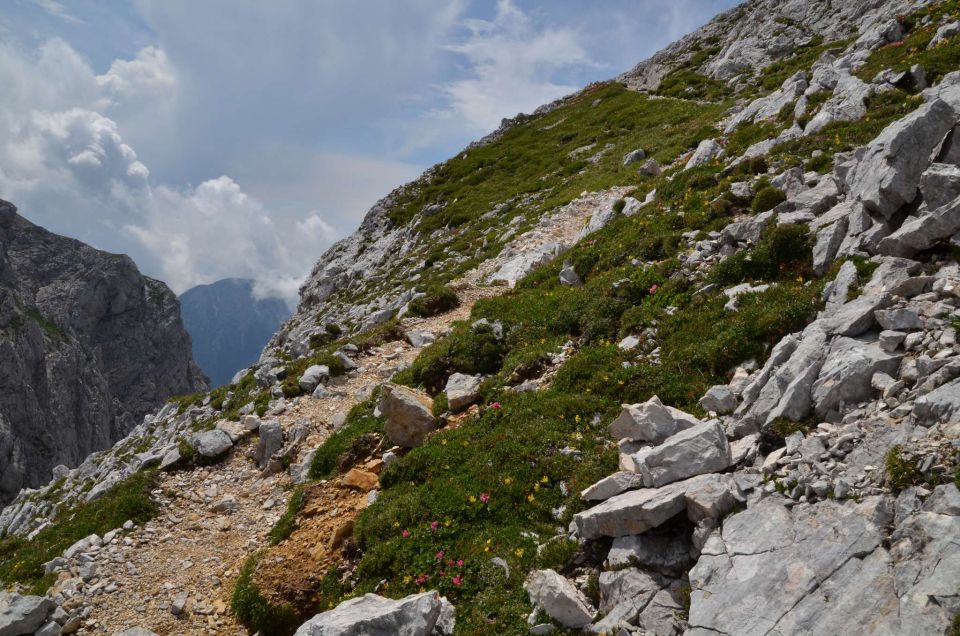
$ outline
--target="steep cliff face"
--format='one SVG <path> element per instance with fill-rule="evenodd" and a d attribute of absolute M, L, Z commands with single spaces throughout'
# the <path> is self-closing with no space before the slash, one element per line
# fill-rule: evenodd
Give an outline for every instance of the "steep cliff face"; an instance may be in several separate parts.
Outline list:
<path fill-rule="evenodd" d="M 291 313 L 285 301 L 279 298 L 255 298 L 253 291 L 254 280 L 246 279 L 224 279 L 208 285 L 199 285 L 185 292 L 179 297 L 184 324 L 191 337 L 196 361 L 209 377 L 213 386 L 227 385 L 237 371 L 256 361 L 262 348 Z"/>
<path fill-rule="evenodd" d="M 19 216 L 12 204 L 0 201 L 0 503 L 10 499 L 23 487 L 36 485 L 50 479 L 52 468 L 60 464 L 77 465 L 91 452 L 107 447 L 128 433 L 141 418 L 171 395 L 207 388 L 206 379 L 191 359 L 190 340 L 181 323 L 177 299 L 163 283 L 144 277 L 128 257 L 101 252 L 79 242 L 50 233 Z"/>

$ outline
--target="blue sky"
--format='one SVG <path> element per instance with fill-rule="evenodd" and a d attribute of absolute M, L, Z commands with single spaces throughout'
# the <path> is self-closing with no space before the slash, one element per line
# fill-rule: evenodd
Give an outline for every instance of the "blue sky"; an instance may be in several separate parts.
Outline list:
<path fill-rule="evenodd" d="M 0 197 L 13 201 L 34 222 L 108 250 L 131 254 L 145 273 L 168 282 L 177 291 L 230 276 L 257 278 L 259 291 L 294 298 L 297 285 L 326 247 L 354 229 L 371 203 L 496 127 L 501 118 L 525 112 L 593 81 L 613 77 L 736 2 L 732 0 L 246 0 L 136 0 L 105 3 L 97 0 L 6 0 L 0 13 Z"/>

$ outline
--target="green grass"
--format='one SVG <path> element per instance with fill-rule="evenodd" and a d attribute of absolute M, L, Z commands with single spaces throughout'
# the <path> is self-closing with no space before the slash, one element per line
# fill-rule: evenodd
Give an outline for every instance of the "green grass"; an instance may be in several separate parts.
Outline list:
<path fill-rule="evenodd" d="M 25 313 L 28 318 L 40 326 L 47 338 L 53 341 L 58 341 L 65 338 L 66 334 L 60 326 L 50 319 L 46 317 L 35 307 L 28 307 Z"/>
<path fill-rule="evenodd" d="M 348 414 L 347 421 L 343 427 L 327 439 L 317 451 L 310 467 L 309 476 L 314 479 L 326 478 L 332 475 L 336 469 L 337 459 L 351 448 L 355 440 L 368 433 L 383 433 L 383 419 L 374 416 L 377 392 L 371 398 L 354 406 Z"/>
<path fill-rule="evenodd" d="M 258 553 L 251 556 L 245 563 L 235 584 L 231 600 L 231 608 L 239 620 L 245 624 L 253 626 L 265 636 L 286 636 L 293 633 L 301 621 L 302 616 L 290 605 L 274 606 L 263 596 L 252 580 L 262 553 Z"/>
<path fill-rule="evenodd" d="M 887 453 L 885 457 L 885 465 L 887 481 L 896 491 L 924 483 L 924 477 L 916 467 L 914 461 L 909 461 L 903 457 L 903 449 L 898 445 L 891 448 Z"/>
<path fill-rule="evenodd" d="M 751 205 L 753 213 L 761 213 L 772 209 L 782 202 L 786 201 L 786 193 L 781 190 L 771 186 L 767 186 L 757 191 Z"/>
<path fill-rule="evenodd" d="M 444 313 L 455 308 L 460 304 L 456 292 L 450 288 L 444 285 L 435 284 L 425 288 L 423 296 L 417 298 L 410 302 L 410 311 L 414 316 L 429 317 Z"/>
<path fill-rule="evenodd" d="M 946 15 L 955 21 L 960 15 L 960 9 L 956 0 L 951 0 L 914 13 L 908 20 L 900 20 L 912 27 L 903 41 L 882 47 L 873 53 L 862 68 L 855 73 L 862 79 L 869 82 L 881 71 L 888 68 L 898 71 L 907 71 L 914 63 L 924 66 L 928 82 L 932 84 L 937 83 L 946 73 L 960 69 L 960 38 L 955 37 L 930 50 L 926 49 L 935 34 L 939 25 L 940 17 Z M 919 21 L 924 15 L 929 15 L 934 19 L 926 26 L 920 26 Z"/>
<path fill-rule="evenodd" d="M 109 531 L 120 527 L 127 519 L 141 524 L 156 515 L 156 507 L 150 498 L 150 491 L 153 486 L 155 473 L 141 471 L 116 485 L 95 502 L 82 503 L 58 515 L 52 526 L 42 531 L 32 540 L 28 541 L 21 537 L 8 537 L 0 540 L 0 583 L 7 585 L 20 584 L 28 594 L 44 594 L 54 579 L 54 575 L 45 575 L 43 568 L 44 563 L 62 554 L 64 550 L 77 541 L 92 534 L 102 535 Z"/>
<path fill-rule="evenodd" d="M 287 509 L 274 525 L 269 534 L 269 541 L 270 545 L 276 545 L 288 538 L 296 527 L 296 519 L 298 514 L 303 507 L 304 503 L 304 486 L 297 486 L 288 499 Z"/>

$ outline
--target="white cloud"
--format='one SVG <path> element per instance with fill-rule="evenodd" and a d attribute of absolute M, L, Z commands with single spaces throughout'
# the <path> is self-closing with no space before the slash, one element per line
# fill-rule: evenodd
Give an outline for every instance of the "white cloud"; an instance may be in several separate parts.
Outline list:
<path fill-rule="evenodd" d="M 126 140 L 114 113 L 140 115 L 144 112 L 169 112 L 178 92 L 178 74 L 163 51 L 153 46 L 141 50 L 133 60 L 117 60 L 100 76 L 65 42 L 54 39 L 42 44 L 33 55 L 24 55 L 7 46 L 0 46 L 0 81 L 15 89 L 0 92 L 0 196 L 14 202 L 29 219 L 102 248 L 131 254 L 146 273 L 164 280 L 178 293 L 192 286 L 234 276 L 256 278 L 258 293 L 294 299 L 301 279 L 324 248 L 332 242 L 335 233 L 318 212 L 299 213 L 291 223 L 274 223 L 272 212 L 227 175 L 209 179 L 192 188 L 152 182 L 150 170 Z"/>
<path fill-rule="evenodd" d="M 55 0 L 34 0 L 34 2 L 49 14 L 66 22 L 75 23 L 83 23 L 80 19 L 69 13 L 63 4 Z"/>
<path fill-rule="evenodd" d="M 96 77 L 97 84 L 109 99 L 111 104 L 157 98 L 171 99 L 170 93 L 177 89 L 177 80 L 175 72 L 165 52 L 154 46 L 149 46 L 142 49 L 133 60 L 115 60 L 106 73 Z"/>
<path fill-rule="evenodd" d="M 451 83 L 444 88 L 457 119 L 464 120 L 475 129 L 486 132 L 496 128 L 503 117 L 521 112 L 529 112 L 538 106 L 576 90 L 575 86 L 556 81 L 557 72 L 572 66 L 588 66 L 592 64 L 581 41 L 581 34 L 570 28 L 538 27 L 531 18 L 509 0 L 499 0 L 493 21 L 469 20 L 464 23 L 470 34 L 464 41 L 445 47 L 465 58 L 471 70 L 469 77 Z"/>
<path fill-rule="evenodd" d="M 195 188 L 181 192 L 166 186 L 156 187 L 146 205 L 145 217 L 141 222 L 125 224 L 123 230 L 152 255 L 165 281 L 178 291 L 227 276 L 251 277 L 258 281 L 257 288 L 262 295 L 280 295 L 288 299 L 294 296 L 308 264 L 303 259 L 304 249 L 312 255 L 333 241 L 332 230 L 318 215 L 311 214 L 291 228 L 276 227 L 270 213 L 261 202 L 243 192 L 238 184 L 228 176 L 222 176 L 203 182 Z"/>

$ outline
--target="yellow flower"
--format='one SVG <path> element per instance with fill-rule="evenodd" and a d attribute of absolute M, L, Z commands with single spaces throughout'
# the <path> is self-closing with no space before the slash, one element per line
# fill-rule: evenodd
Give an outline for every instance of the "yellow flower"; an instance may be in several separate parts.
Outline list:
<path fill-rule="evenodd" d="M 477 500 L 475 496 L 471 495 L 469 498 L 470 503 L 475 503 Z"/>
<path fill-rule="evenodd" d="M 549 483 L 549 479 L 545 474 L 541 479 L 540 481 L 545 484 L 548 483 Z"/>
<path fill-rule="evenodd" d="M 535 497 L 533 494 L 529 494 L 527 497 L 528 501 L 532 503 L 533 502 L 535 501 Z"/>
<path fill-rule="evenodd" d="M 575 422 L 579 423 L 581 421 L 581 417 L 578 413 L 575 417 Z"/>
<path fill-rule="evenodd" d="M 447 445 L 448 441 L 447 439 L 444 439 L 441 441 L 441 445 Z"/>
<path fill-rule="evenodd" d="M 395 528 L 399 528 L 400 526 L 399 522 L 397 521 L 395 521 L 393 525 Z"/>
<path fill-rule="evenodd" d="M 524 553 L 524 549 L 522 548 L 518 548 L 515 550 L 515 554 L 518 558 L 522 557 Z"/>
<path fill-rule="evenodd" d="M 513 481 L 511 477 L 506 477 L 503 481 L 504 484 L 506 485 L 510 485 Z"/>
<path fill-rule="evenodd" d="M 412 578 L 410 575 L 406 575 L 403 579 L 404 584 L 408 584 L 411 582 Z"/>
<path fill-rule="evenodd" d="M 486 541 L 487 546 L 488 545 L 492 543 L 492 539 L 488 538 Z"/>
<path fill-rule="evenodd" d="M 540 488 L 540 484 L 538 483 L 534 485 L 534 491 L 537 492 L 538 492 Z"/>
<path fill-rule="evenodd" d="M 451 523 L 451 521 L 449 520 L 445 520 L 444 522 L 444 526 L 446 527 L 450 527 Z"/>

